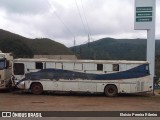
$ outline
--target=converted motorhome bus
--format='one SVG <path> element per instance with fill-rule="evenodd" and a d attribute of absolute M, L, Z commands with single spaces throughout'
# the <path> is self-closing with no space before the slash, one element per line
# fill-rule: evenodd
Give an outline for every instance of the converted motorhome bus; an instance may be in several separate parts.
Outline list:
<path fill-rule="evenodd" d="M 14 85 L 12 81 L 11 82 L 12 72 L 12 66 L 13 56 L 9 53 L 2 53 L 0 50 L 0 89 L 5 89 L 10 88 Z"/>
<path fill-rule="evenodd" d="M 17 87 L 31 91 L 34 94 L 40 94 L 44 91 L 67 91 L 82 92 L 101 93 L 105 93 L 106 96 L 115 96 L 119 93 L 130 93 L 147 92 L 152 91 L 151 79 L 149 69 L 149 63 L 145 61 L 119 61 L 97 60 L 59 60 L 39 59 L 15 59 L 13 66 L 13 73 L 17 86 Z"/>

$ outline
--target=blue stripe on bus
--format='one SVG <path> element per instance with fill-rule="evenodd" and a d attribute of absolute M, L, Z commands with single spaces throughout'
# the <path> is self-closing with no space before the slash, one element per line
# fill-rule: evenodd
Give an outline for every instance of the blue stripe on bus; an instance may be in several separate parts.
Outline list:
<path fill-rule="evenodd" d="M 58 69 L 44 69 L 37 72 L 33 72 L 26 74 L 24 79 L 23 79 L 18 82 L 17 81 L 17 85 L 22 82 L 25 81 L 30 80 L 34 80 L 49 79 L 53 79 L 57 80 L 61 79 L 70 80 L 78 79 L 87 80 L 117 80 L 132 79 L 137 78 L 144 77 L 149 75 L 149 71 L 145 69 L 148 65 L 149 64 L 144 64 L 139 66 L 138 66 L 128 70 L 124 71 L 117 72 L 113 73 L 99 74 L 83 73 L 73 71 Z"/>
<path fill-rule="evenodd" d="M 73 71 L 58 69 L 44 69 L 37 72 L 32 72 L 28 75 L 32 80 L 49 79 L 58 79 L 56 80 L 63 79 L 70 79 L 70 80 L 74 79 L 78 79 L 93 80 L 112 80 L 127 79 L 143 77 L 149 75 L 149 73 L 146 69 L 146 64 L 145 64 L 138 66 L 128 70 L 124 71 L 117 72 L 113 73 L 100 74 L 84 73 L 77 72 Z M 27 80 L 27 75 L 26 78 Z"/>

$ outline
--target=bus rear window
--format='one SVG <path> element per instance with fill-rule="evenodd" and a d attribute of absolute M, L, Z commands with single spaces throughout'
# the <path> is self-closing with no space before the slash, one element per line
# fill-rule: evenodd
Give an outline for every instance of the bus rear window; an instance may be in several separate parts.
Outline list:
<path fill-rule="evenodd" d="M 22 63 L 14 63 L 13 68 L 14 66 L 14 75 L 24 75 L 24 64 Z"/>

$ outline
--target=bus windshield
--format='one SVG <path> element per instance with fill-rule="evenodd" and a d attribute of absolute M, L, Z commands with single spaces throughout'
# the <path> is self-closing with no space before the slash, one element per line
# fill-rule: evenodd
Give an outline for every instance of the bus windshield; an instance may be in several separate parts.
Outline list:
<path fill-rule="evenodd" d="M 5 60 L 4 59 L 0 59 L 0 69 L 4 69 L 5 67 Z"/>

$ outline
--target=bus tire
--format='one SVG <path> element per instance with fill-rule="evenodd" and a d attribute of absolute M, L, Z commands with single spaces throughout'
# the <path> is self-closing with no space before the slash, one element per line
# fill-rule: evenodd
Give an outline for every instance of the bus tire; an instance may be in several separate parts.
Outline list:
<path fill-rule="evenodd" d="M 33 94 L 38 95 L 42 94 L 43 90 L 43 88 L 41 84 L 42 83 L 32 83 L 31 87 L 31 91 Z"/>
<path fill-rule="evenodd" d="M 117 87 L 114 85 L 107 85 L 104 90 L 105 95 L 109 97 L 113 97 L 117 95 L 118 93 Z"/>

